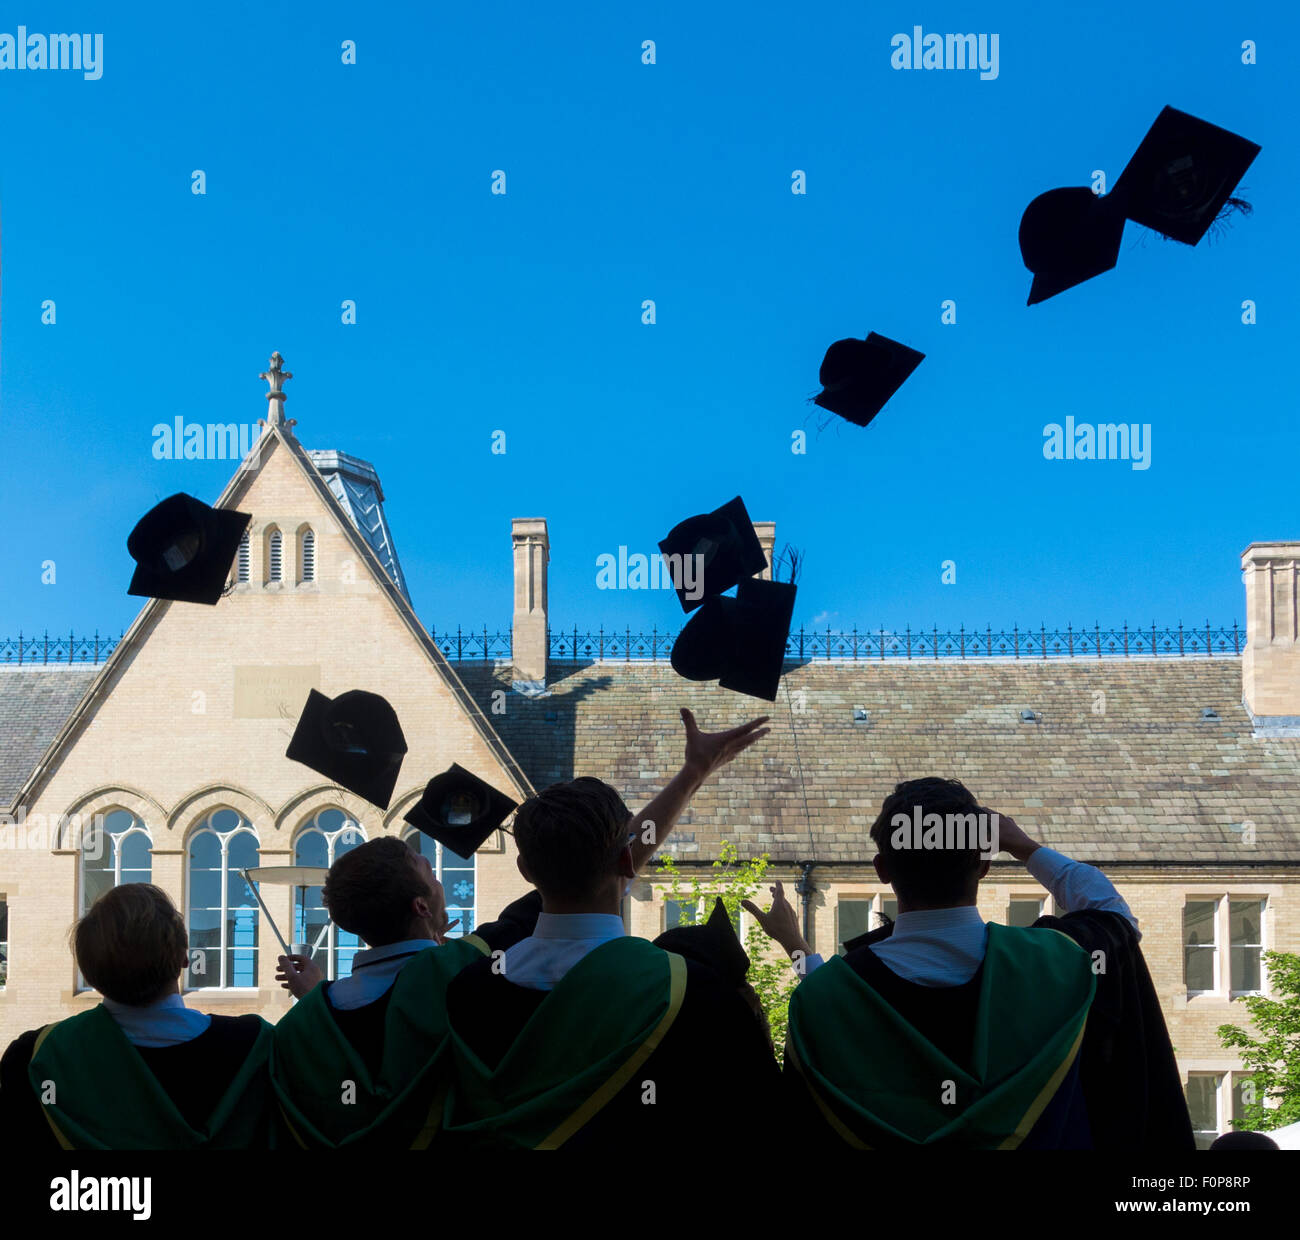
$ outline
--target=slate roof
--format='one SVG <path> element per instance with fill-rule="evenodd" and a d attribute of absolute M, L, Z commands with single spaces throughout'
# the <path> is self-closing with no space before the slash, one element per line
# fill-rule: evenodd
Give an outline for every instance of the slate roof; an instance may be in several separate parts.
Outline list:
<path fill-rule="evenodd" d="M 100 668 L 89 665 L 54 667 L 44 665 L 40 667 L 0 667 L 0 810 L 9 806 L 61 727 L 90 685 Z"/>
<path fill-rule="evenodd" d="M 866 834 L 886 794 L 900 779 L 937 773 L 962 779 L 986 805 L 1011 814 L 1038 837 L 1080 859 L 1098 863 L 1300 864 L 1300 739 L 1256 740 L 1241 700 L 1240 659 L 820 663 L 788 668 L 780 700 L 772 705 L 680 679 L 666 664 L 602 663 L 551 667 L 549 693 L 535 700 L 509 693 L 504 714 L 489 717 L 535 787 L 585 774 L 608 778 L 637 809 L 673 774 L 682 759 L 682 735 L 675 709 L 687 704 L 705 729 L 729 726 L 762 712 L 773 715 L 773 735 L 702 790 L 675 832 L 682 861 L 711 859 L 724 838 L 738 843 L 742 856 L 768 852 L 773 859 L 866 864 L 875 851 Z M 461 662 L 457 674 L 488 711 L 493 688 L 509 688 L 510 668 Z M 806 781 L 808 817 L 805 813 L 792 724 Z M 1255 822 L 1256 844 L 1247 848 L 1240 825 Z M 1202 707 L 1216 708 L 1220 721 L 1202 722 Z M 870 722 L 854 723 L 854 707 L 866 708 Z M 1041 716 L 1035 723 L 1020 720 L 1023 708 Z"/>
<path fill-rule="evenodd" d="M 552 664 L 547 695 L 532 699 L 507 691 L 505 715 L 492 713 L 492 691 L 510 688 L 510 667 L 460 662 L 455 669 L 535 788 L 587 773 L 609 779 L 637 809 L 678 769 L 683 747 L 677 707 L 689 706 L 706 729 L 730 726 L 760 712 L 773 715 L 773 734 L 699 793 L 674 835 L 682 861 L 710 860 L 724 838 L 736 842 L 745 856 L 768 852 L 775 860 L 867 864 L 874 851 L 866 834 L 885 794 L 902 778 L 931 773 L 960 777 L 986 804 L 1011 814 L 1047 843 L 1083 860 L 1104 864 L 1300 865 L 1300 739 L 1255 739 L 1242 704 L 1239 659 L 824 663 L 788 667 L 785 680 L 792 694 L 771 705 L 680 679 L 666 663 Z M 94 667 L 0 669 L 0 800 L 9 803 L 92 680 Z M 1248 848 L 1238 826 L 1253 820 L 1257 843 Z M 807 818 L 796 755 L 796 737 L 806 783 Z M 1216 708 L 1220 721 L 1202 722 L 1203 707 Z M 854 723 L 854 707 L 866 708 L 869 722 Z M 1022 722 L 1021 710 L 1033 709 L 1039 720 Z"/>

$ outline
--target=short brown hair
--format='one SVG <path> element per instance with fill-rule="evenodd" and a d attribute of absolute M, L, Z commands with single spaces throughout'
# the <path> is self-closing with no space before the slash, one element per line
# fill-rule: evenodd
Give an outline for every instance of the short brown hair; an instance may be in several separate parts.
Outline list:
<path fill-rule="evenodd" d="M 881 855 L 886 858 L 894 889 L 901 899 L 936 906 L 956 904 L 969 897 L 973 885 L 977 885 L 982 858 L 979 848 L 893 848 L 893 817 L 899 813 L 911 819 L 919 808 L 919 814 L 960 815 L 988 813 L 969 790 L 957 780 L 935 777 L 927 777 L 899 783 L 883 803 L 880 813 L 870 830 L 870 835 Z"/>
<path fill-rule="evenodd" d="M 415 866 L 416 854 L 407 844 L 393 837 L 382 837 L 362 844 L 339 857 L 330 868 L 322 893 L 322 900 L 333 921 L 344 930 L 356 934 L 370 946 L 380 946 L 399 941 L 405 937 L 413 916 L 411 906 L 413 899 L 433 894 Z"/>
<path fill-rule="evenodd" d="M 580 899 L 588 894 L 610 870 L 619 853 L 627 846 L 630 814 L 620 795 L 609 785 L 594 777 L 582 777 L 567 783 L 554 784 L 524 803 L 516 813 L 513 829 L 520 855 L 536 887 L 544 894 L 563 899 Z"/>
<path fill-rule="evenodd" d="M 101 895 L 77 924 L 72 935 L 76 962 L 85 980 L 108 999 L 127 1005 L 143 1005 L 157 1000 L 173 988 L 188 959 L 188 939 L 184 920 L 164 891 L 151 884 L 133 883 L 119 885 Z"/>

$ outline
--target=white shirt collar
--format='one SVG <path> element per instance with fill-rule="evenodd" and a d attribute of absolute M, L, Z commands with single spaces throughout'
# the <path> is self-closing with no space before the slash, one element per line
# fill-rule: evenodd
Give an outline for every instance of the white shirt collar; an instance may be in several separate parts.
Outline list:
<path fill-rule="evenodd" d="M 939 932 L 945 932 L 960 928 L 971 928 L 985 924 L 975 905 L 966 905 L 950 908 L 919 910 L 897 914 L 890 939 L 895 942 L 913 937 L 927 936 Z"/>
<path fill-rule="evenodd" d="M 542 912 L 538 917 L 532 937 L 542 939 L 579 941 L 594 940 L 605 940 L 625 936 L 626 930 L 622 917 L 612 914 L 583 913 L 579 914 L 550 914 Z"/>
<path fill-rule="evenodd" d="M 149 1048 L 157 1048 L 175 1045 L 189 1041 L 206 1031 L 210 1023 L 210 1015 L 186 1007 L 182 995 L 173 992 L 149 1004 L 141 1005 L 130 1005 L 103 998 L 101 1002 L 132 1044 Z"/>
<path fill-rule="evenodd" d="M 438 945 L 434 939 L 413 939 L 401 941 L 359 951 L 355 953 L 352 966 L 353 970 L 373 965 L 396 956 L 407 956 Z"/>

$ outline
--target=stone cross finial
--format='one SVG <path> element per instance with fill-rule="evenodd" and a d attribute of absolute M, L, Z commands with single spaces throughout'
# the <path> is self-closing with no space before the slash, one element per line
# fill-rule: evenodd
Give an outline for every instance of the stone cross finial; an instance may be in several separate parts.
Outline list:
<path fill-rule="evenodd" d="M 271 355 L 268 371 L 259 374 L 259 378 L 267 381 L 271 387 L 266 396 L 268 402 L 272 402 L 268 409 L 270 423 L 274 425 L 283 423 L 283 402 L 287 395 L 282 388 L 283 382 L 293 377 L 292 373 L 283 369 L 283 357 L 276 351 Z"/>

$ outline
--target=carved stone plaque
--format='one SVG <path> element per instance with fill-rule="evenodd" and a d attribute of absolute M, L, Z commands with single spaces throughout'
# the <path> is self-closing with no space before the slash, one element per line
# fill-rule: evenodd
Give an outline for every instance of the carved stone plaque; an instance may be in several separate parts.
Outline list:
<path fill-rule="evenodd" d="M 320 687 L 320 665 L 301 666 L 235 666 L 234 718 L 279 718 L 296 722 L 310 690 Z"/>

